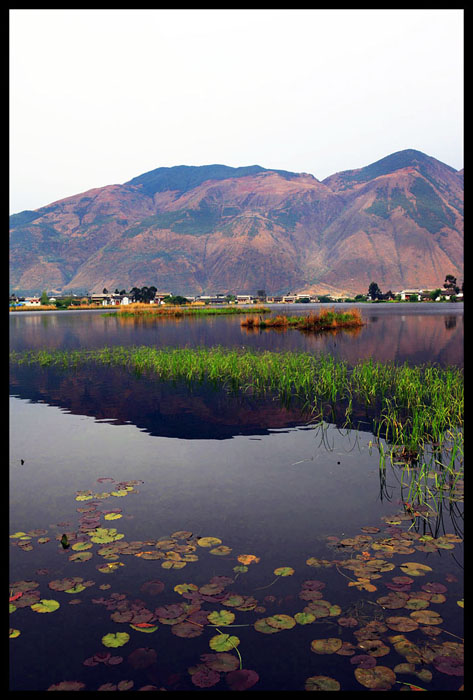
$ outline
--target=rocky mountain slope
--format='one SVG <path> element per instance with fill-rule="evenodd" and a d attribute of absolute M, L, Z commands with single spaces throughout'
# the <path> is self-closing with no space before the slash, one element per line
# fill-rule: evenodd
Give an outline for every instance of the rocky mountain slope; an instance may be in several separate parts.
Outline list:
<path fill-rule="evenodd" d="M 10 286 L 13 291 L 37 292 L 43 289 L 96 290 L 147 286 L 182 294 L 225 292 L 244 293 L 264 288 L 268 293 L 299 291 L 365 293 L 371 281 L 376 281 L 383 291 L 412 287 L 435 287 L 441 285 L 448 273 L 463 281 L 463 172 L 412 149 L 397 152 L 363 168 L 337 173 L 321 181 L 310 175 L 252 166 L 237 168 L 219 165 L 158 168 L 120 185 L 111 185 L 72 196 L 33 211 L 25 211 L 10 217 Z"/>

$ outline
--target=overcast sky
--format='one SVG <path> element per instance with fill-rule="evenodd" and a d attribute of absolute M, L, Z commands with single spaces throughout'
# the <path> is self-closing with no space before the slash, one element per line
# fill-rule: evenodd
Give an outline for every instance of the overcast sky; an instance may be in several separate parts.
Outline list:
<path fill-rule="evenodd" d="M 463 10 L 25 10 L 10 10 L 10 213 L 36 208 L 95 187 L 122 182 L 160 166 L 219 164 L 234 166 L 254 165 L 310 173 L 320 180 L 340 170 L 363 167 L 395 151 L 413 147 L 459 170 L 463 165 Z"/>

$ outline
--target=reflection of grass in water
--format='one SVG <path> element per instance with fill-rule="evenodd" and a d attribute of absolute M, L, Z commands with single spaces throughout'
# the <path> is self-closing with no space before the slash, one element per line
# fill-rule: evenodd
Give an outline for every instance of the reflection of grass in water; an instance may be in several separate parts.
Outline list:
<path fill-rule="evenodd" d="M 428 365 L 410 366 L 406 363 L 399 365 L 366 360 L 351 366 L 328 355 L 315 356 L 305 352 L 260 352 L 247 349 L 227 349 L 220 347 L 180 348 L 131 347 L 116 346 L 97 349 L 61 351 L 57 350 L 28 351 L 23 353 L 11 352 L 11 363 L 32 363 L 44 366 L 53 365 L 66 369 L 89 362 L 101 365 L 121 366 L 139 373 L 148 373 L 164 380 L 183 380 L 189 383 L 206 381 L 236 393 L 243 392 L 260 396 L 275 395 L 285 404 L 295 399 L 313 411 L 314 416 L 324 417 L 344 405 L 346 426 L 351 425 L 355 408 L 362 407 L 370 416 L 374 434 L 409 452 L 416 452 L 426 444 L 433 443 L 442 446 L 447 430 L 456 433 L 463 424 L 463 371 L 453 366 L 445 368 Z"/>

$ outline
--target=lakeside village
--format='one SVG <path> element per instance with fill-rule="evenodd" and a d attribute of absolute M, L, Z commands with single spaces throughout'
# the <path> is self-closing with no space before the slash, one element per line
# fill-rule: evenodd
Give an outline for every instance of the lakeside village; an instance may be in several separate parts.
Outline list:
<path fill-rule="evenodd" d="M 10 309 L 32 308 L 36 307 L 60 308 L 117 306 L 135 303 L 163 304 L 200 306 L 226 304 L 271 304 L 363 302 L 371 303 L 390 302 L 450 302 L 463 301 L 463 283 L 460 289 L 457 285 L 456 278 L 447 274 L 443 286 L 435 289 L 405 289 L 395 293 L 390 290 L 383 294 L 377 283 L 371 282 L 367 294 L 359 294 L 353 297 L 345 296 L 318 295 L 307 292 L 279 295 L 269 295 L 262 289 L 253 294 L 218 293 L 213 295 L 184 296 L 170 292 L 159 292 L 155 286 L 138 288 L 134 287 L 127 293 L 125 289 L 110 292 L 105 288 L 99 293 L 84 294 L 62 293 L 58 290 L 44 291 L 38 296 L 24 296 L 10 295 Z"/>

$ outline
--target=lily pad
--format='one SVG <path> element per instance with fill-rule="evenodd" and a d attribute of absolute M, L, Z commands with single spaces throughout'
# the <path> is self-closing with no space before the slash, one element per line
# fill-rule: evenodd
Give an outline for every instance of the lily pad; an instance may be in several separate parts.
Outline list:
<path fill-rule="evenodd" d="M 313 676 L 306 679 L 305 684 L 305 691 L 339 691 L 341 686 L 337 680 L 327 676 L 320 675 L 318 676 Z"/>
<path fill-rule="evenodd" d="M 439 671 L 447 675 L 462 676 L 464 675 L 464 665 L 462 660 L 455 657 L 438 655 L 434 658 L 433 663 L 434 667 Z"/>
<path fill-rule="evenodd" d="M 317 639 L 311 641 L 311 650 L 318 654 L 330 654 L 334 653 L 340 649 L 342 645 L 342 640 L 338 638 L 325 638 L 323 639 Z"/>
<path fill-rule="evenodd" d="M 30 606 L 33 611 L 40 613 L 50 613 L 56 611 L 60 606 L 59 602 L 55 600 L 47 599 L 42 599 L 38 602 Z"/>
<path fill-rule="evenodd" d="M 102 643 L 107 647 L 116 648 L 122 646 L 128 642 L 130 638 L 129 634 L 125 632 L 119 632 L 115 633 L 111 633 L 107 634 L 102 637 Z"/>
<path fill-rule="evenodd" d="M 259 681 L 259 676 L 257 672 L 253 670 L 240 669 L 231 671 L 226 675 L 226 682 L 230 689 L 236 691 L 244 691 L 253 686 Z"/>
<path fill-rule="evenodd" d="M 237 556 L 237 560 L 241 563 L 245 565 L 248 565 L 252 563 L 258 563 L 261 559 L 255 555 L 249 554 L 242 554 Z"/>
<path fill-rule="evenodd" d="M 410 617 L 400 616 L 392 616 L 387 618 L 386 618 L 385 622 L 390 629 L 401 632 L 409 632 L 418 629 L 419 625 L 415 620 Z"/>
<path fill-rule="evenodd" d="M 184 638 L 193 638 L 199 636 L 203 633 L 204 627 L 203 625 L 196 622 L 186 621 L 188 620 L 184 620 L 179 622 L 171 627 L 172 633 L 179 637 Z"/>
<path fill-rule="evenodd" d="M 284 567 L 279 567 L 275 569 L 273 573 L 278 576 L 287 577 L 285 576 L 290 576 L 294 574 L 294 569 L 290 567 L 286 566 Z"/>
<path fill-rule="evenodd" d="M 299 612 L 294 615 L 294 619 L 295 619 L 297 623 L 302 625 L 309 624 L 315 621 L 316 617 L 313 613 L 305 612 Z"/>
<path fill-rule="evenodd" d="M 430 625 L 437 625 L 442 623 L 443 621 L 438 612 L 430 610 L 418 610 L 410 613 L 410 617 L 420 624 Z"/>
<path fill-rule="evenodd" d="M 227 652 L 221 652 L 219 653 L 210 653 L 202 654 L 200 658 L 203 663 L 213 670 L 221 672 L 227 672 L 235 670 L 239 667 L 239 660 L 235 655 Z"/>
<path fill-rule="evenodd" d="M 389 690 L 396 681 L 395 673 L 389 668 L 384 666 L 375 666 L 374 668 L 368 669 L 364 669 L 359 667 L 355 669 L 355 676 L 358 682 L 365 687 L 371 689 Z"/>
<path fill-rule="evenodd" d="M 222 544 L 222 540 L 216 537 L 202 537 L 197 540 L 197 544 L 202 547 L 206 548 L 211 547 Z"/>
<path fill-rule="evenodd" d="M 276 614 L 265 618 L 267 623 L 267 624 L 278 629 L 292 629 L 296 624 L 296 620 L 291 616 L 284 614 Z"/>
<path fill-rule="evenodd" d="M 403 572 L 409 576 L 421 576 L 425 575 L 428 571 L 432 571 L 432 568 L 424 564 L 413 562 L 406 562 L 402 564 L 401 563 L 400 567 Z"/>
<path fill-rule="evenodd" d="M 233 612 L 226 610 L 222 610 L 220 611 L 216 611 L 209 613 L 207 617 L 210 622 L 215 625 L 225 625 L 232 624 L 235 619 L 235 615 Z"/>
<path fill-rule="evenodd" d="M 206 688 L 211 687 L 217 684 L 220 680 L 220 673 L 216 671 L 205 665 L 201 665 L 197 671 L 191 675 L 191 679 L 192 683 L 198 687 L 202 688 Z"/>
<path fill-rule="evenodd" d="M 220 652 L 224 651 L 228 651 L 235 648 L 239 645 L 240 641 L 238 637 L 225 634 L 220 634 L 211 638 L 209 642 L 209 646 L 214 650 Z"/>

